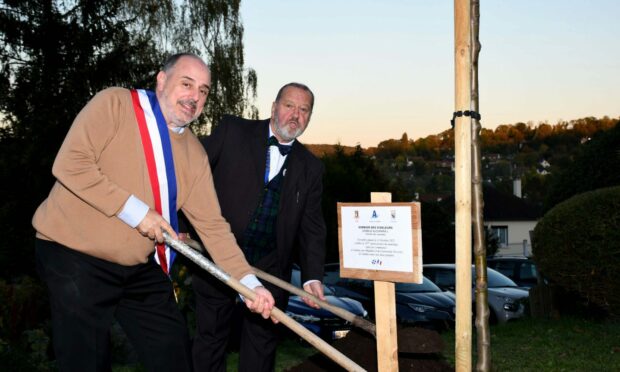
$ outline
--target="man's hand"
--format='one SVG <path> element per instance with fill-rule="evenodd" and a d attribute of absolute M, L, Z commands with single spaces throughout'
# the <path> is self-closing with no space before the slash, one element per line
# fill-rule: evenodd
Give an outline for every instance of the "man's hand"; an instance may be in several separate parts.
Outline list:
<path fill-rule="evenodd" d="M 254 288 L 254 293 L 256 293 L 256 297 L 253 301 L 248 298 L 244 298 L 245 304 L 251 312 L 260 314 L 265 319 L 269 318 L 271 314 L 271 310 L 276 303 L 271 294 L 265 287 L 261 286 Z M 270 319 L 275 323 L 279 322 L 276 319 L 272 318 Z"/>
<path fill-rule="evenodd" d="M 187 244 L 188 242 L 192 240 L 190 237 L 189 233 L 179 233 L 178 236 L 178 240 Z"/>
<path fill-rule="evenodd" d="M 167 221 L 158 213 L 150 208 L 149 210 L 144 218 L 138 225 L 136 229 L 144 236 L 159 243 L 163 243 L 164 241 L 162 230 L 168 232 L 173 239 L 177 240 L 178 238 L 177 234 Z"/>
<path fill-rule="evenodd" d="M 321 282 L 317 281 L 313 281 L 303 286 L 304 290 L 312 294 L 316 297 L 325 302 L 324 291 L 323 286 Z M 316 309 L 321 307 L 313 301 L 307 298 L 303 297 L 303 300 L 307 305 Z"/>
<path fill-rule="evenodd" d="M 261 314 L 261 316 L 265 319 L 269 318 L 271 311 L 274 307 L 275 301 L 272 295 L 266 288 L 262 286 L 254 287 L 254 290 L 256 297 L 254 301 L 244 297 L 244 302 L 250 311 Z M 278 320 L 272 317 L 273 323 L 278 323 Z"/>

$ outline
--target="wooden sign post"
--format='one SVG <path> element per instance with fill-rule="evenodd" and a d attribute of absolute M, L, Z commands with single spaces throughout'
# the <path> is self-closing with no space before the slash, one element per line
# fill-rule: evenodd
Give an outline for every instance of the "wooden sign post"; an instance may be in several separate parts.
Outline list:
<path fill-rule="evenodd" d="M 420 203 L 391 203 L 391 193 L 371 193 L 371 203 L 338 203 L 339 248 L 340 260 L 340 277 L 374 280 L 378 371 L 398 371 L 398 352 L 396 322 L 395 282 L 422 283 L 422 260 Z"/>
<path fill-rule="evenodd" d="M 374 282 L 375 316 L 377 335 L 377 353 L 378 371 L 398 371 L 398 351 L 396 321 L 395 294 L 395 283 L 378 280 Z M 371 193 L 371 203 L 391 203 L 391 193 Z"/>

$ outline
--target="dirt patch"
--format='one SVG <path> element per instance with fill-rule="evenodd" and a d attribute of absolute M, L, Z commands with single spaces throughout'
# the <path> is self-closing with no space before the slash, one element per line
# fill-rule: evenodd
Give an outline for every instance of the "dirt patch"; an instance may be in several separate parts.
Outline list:
<path fill-rule="evenodd" d="M 398 359 L 399 371 L 435 372 L 452 371 L 452 367 L 442 359 L 441 352 L 445 349 L 445 344 L 437 332 L 421 328 L 407 327 L 398 329 L 398 342 L 399 352 Z M 377 371 L 376 340 L 371 335 L 353 328 L 345 338 L 334 341 L 331 345 L 367 371 Z M 287 370 L 291 372 L 338 371 L 344 370 L 324 355 L 319 353 L 311 357 L 302 363 Z"/>

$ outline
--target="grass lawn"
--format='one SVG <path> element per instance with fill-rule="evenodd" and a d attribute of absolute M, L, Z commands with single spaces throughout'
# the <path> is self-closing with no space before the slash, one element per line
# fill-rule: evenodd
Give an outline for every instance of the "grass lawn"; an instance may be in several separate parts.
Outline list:
<path fill-rule="evenodd" d="M 298 364 L 312 355 L 316 354 L 318 351 L 313 347 L 306 343 L 289 338 L 285 338 L 278 346 L 276 354 L 276 363 L 275 370 L 276 372 L 283 371 Z M 237 371 L 238 361 L 238 353 L 234 352 L 235 353 L 229 353 L 227 357 L 227 372 L 233 372 Z"/>
<path fill-rule="evenodd" d="M 547 320 L 526 318 L 516 321 L 491 327 L 491 350 L 493 370 L 504 371 L 620 371 L 620 322 L 598 322 L 589 320 L 571 319 Z M 449 362 L 454 366 L 454 332 L 446 332 L 441 335 L 446 343 L 446 351 L 444 355 Z M 472 350 L 476 348 L 474 328 L 474 336 Z M 475 369 L 475 354 L 472 368 Z"/>
<path fill-rule="evenodd" d="M 493 371 L 534 371 L 538 372 L 553 371 L 595 371 L 599 372 L 612 371 L 620 371 L 620 322 L 600 322 L 570 318 L 555 320 L 547 320 L 527 318 L 491 327 L 491 347 Z M 279 345 L 276 358 L 276 371 L 283 371 L 298 364 L 318 351 L 307 344 L 292 338 L 286 338 Z M 454 366 L 454 332 L 443 332 L 442 336 L 446 344 L 445 359 Z M 237 371 L 238 353 L 229 353 L 227 359 L 227 371 Z M 114 372 L 131 372 L 144 371 L 138 364 L 130 366 L 115 366 Z M 474 328 L 472 349 L 476 348 Z M 471 368 L 475 370 L 475 355 Z"/>
<path fill-rule="evenodd" d="M 316 354 L 318 351 L 308 344 L 291 338 L 285 338 L 278 346 L 276 357 L 276 365 L 275 370 L 276 372 L 283 371 L 298 364 L 312 355 Z M 114 365 L 112 369 L 113 372 L 142 372 L 146 370 L 138 363 L 130 363 L 132 364 L 118 365 Z M 227 372 L 236 372 L 238 369 L 238 352 L 231 352 L 227 354 Z"/>

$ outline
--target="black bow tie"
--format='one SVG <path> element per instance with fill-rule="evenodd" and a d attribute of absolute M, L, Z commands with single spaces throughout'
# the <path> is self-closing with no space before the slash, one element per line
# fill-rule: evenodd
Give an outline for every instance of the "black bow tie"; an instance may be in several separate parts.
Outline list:
<path fill-rule="evenodd" d="M 275 136 L 271 136 L 268 141 L 268 145 L 271 146 L 277 146 L 281 155 L 284 156 L 288 155 L 291 151 L 292 149 L 292 145 L 286 145 L 280 144 Z"/>

